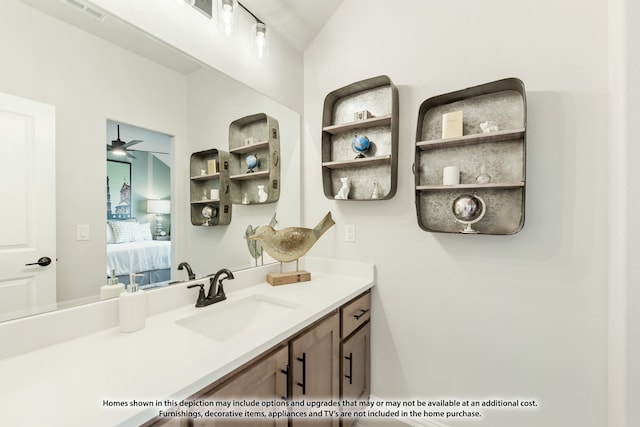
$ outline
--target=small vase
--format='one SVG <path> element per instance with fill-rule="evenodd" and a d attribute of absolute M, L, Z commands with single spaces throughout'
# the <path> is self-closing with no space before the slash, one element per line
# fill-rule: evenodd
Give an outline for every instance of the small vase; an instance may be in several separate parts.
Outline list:
<path fill-rule="evenodd" d="M 485 165 L 482 165 L 480 169 L 480 173 L 479 174 L 476 178 L 476 182 L 479 184 L 488 184 L 491 180 L 491 176 L 486 173 L 486 170 Z"/>
<path fill-rule="evenodd" d="M 377 180 L 374 180 L 373 184 L 373 188 L 371 196 L 371 199 L 380 199 L 381 195 L 379 184 Z"/>

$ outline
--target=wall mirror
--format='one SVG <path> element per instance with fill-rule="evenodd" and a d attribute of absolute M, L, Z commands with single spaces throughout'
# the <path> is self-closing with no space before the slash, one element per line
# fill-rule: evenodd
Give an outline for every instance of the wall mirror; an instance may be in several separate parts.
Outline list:
<path fill-rule="evenodd" d="M 0 39 L 0 54 L 10 67 L 0 67 L 0 92 L 49 105 L 55 109 L 55 252 L 55 298 L 45 304 L 34 304 L 37 288 L 26 288 L 14 293 L 23 306 L 0 306 L 0 321 L 99 300 L 100 288 L 107 280 L 106 257 L 107 237 L 105 229 L 106 178 L 105 143 L 117 138 L 107 123 L 121 124 L 121 139 L 128 140 L 139 137 L 123 132 L 125 125 L 170 136 L 171 149 L 165 158 L 170 176 L 170 194 L 164 195 L 147 193 L 146 197 L 170 200 L 170 214 L 163 214 L 163 230 L 170 236 L 171 280 L 186 280 L 186 273 L 175 268 L 182 261 L 189 262 L 199 278 L 225 267 L 236 270 L 255 266 L 245 239 L 246 228 L 269 223 L 274 215 L 280 227 L 300 224 L 300 118 L 299 114 L 226 75 L 203 65 L 112 16 L 97 19 L 63 2 L 47 0 L 6 0 L 0 3 L 0 24 L 10 37 Z M 228 150 L 229 124 L 238 118 L 257 113 L 264 113 L 277 118 L 280 124 L 282 158 L 281 195 L 277 203 L 233 207 L 232 224 L 222 227 L 193 227 L 189 219 L 189 159 L 191 153 L 213 148 Z M 153 224 L 156 218 L 154 213 L 143 211 L 138 215 Z M 3 213 L 10 221 L 11 212 Z M 132 182 L 137 177 L 133 169 Z"/>

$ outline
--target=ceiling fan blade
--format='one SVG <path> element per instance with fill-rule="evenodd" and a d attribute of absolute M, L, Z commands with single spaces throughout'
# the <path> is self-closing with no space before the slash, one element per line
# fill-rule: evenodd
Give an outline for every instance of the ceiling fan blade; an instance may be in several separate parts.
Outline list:
<path fill-rule="evenodd" d="M 124 148 L 127 148 L 133 145 L 143 142 L 142 140 L 132 140 L 124 144 Z"/>

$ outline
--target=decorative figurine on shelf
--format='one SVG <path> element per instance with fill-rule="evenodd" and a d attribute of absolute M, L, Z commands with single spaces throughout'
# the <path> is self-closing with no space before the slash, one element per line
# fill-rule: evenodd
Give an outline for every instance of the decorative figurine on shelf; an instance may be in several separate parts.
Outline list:
<path fill-rule="evenodd" d="M 356 159 L 361 158 L 365 158 L 364 153 L 368 151 L 371 147 L 371 143 L 367 136 L 359 136 L 356 134 L 352 142 L 352 148 L 357 154 Z"/>
<path fill-rule="evenodd" d="M 248 168 L 247 173 L 253 173 L 255 168 L 258 166 L 259 162 L 256 155 L 252 154 L 248 154 L 245 160 L 245 164 L 246 163 Z"/>
<path fill-rule="evenodd" d="M 265 203 L 268 198 L 268 194 L 265 190 L 265 186 L 263 185 L 257 185 L 258 193 L 257 191 L 258 197 L 258 201 L 261 203 Z"/>
<path fill-rule="evenodd" d="M 482 131 L 482 133 L 488 133 L 495 132 L 499 130 L 499 128 L 495 121 L 487 121 L 480 123 L 480 127 Z"/>
<path fill-rule="evenodd" d="M 253 227 L 252 225 L 248 225 L 245 231 L 244 239 L 246 240 L 247 245 L 249 252 L 251 256 L 255 261 L 255 266 L 258 266 L 258 258 L 262 259 L 261 260 L 260 265 L 264 265 L 263 254 L 263 250 L 262 246 L 260 242 L 251 238 L 255 233 L 258 227 Z M 276 215 L 275 211 L 268 226 L 273 228 L 277 224 Z"/>
<path fill-rule="evenodd" d="M 245 205 L 249 204 L 248 194 L 246 192 L 242 194 L 244 195 L 243 196 L 241 202 L 244 206 Z"/>
<path fill-rule="evenodd" d="M 475 234 L 479 231 L 474 230 L 471 225 L 476 223 L 482 219 L 486 212 L 486 205 L 483 199 L 475 194 L 473 196 L 465 195 L 460 196 L 455 199 L 452 205 L 452 211 L 457 221 L 466 225 L 465 229 L 460 232 L 466 234 Z"/>
<path fill-rule="evenodd" d="M 347 200 L 350 189 L 349 178 L 347 177 L 341 177 L 340 180 L 342 184 L 341 187 L 338 192 L 335 196 L 335 199 L 340 200 Z"/>
<path fill-rule="evenodd" d="M 374 179 L 373 184 L 373 191 L 372 189 L 371 199 L 380 199 L 381 195 L 381 193 L 378 181 Z"/>
<path fill-rule="evenodd" d="M 258 227 L 251 239 L 259 241 L 264 249 L 271 257 L 280 262 L 280 274 L 269 274 L 267 278 L 270 284 L 277 285 L 310 280 L 310 273 L 305 271 L 299 271 L 298 266 L 298 262 L 299 258 L 306 254 L 322 235 L 331 227 L 335 224 L 329 211 L 325 216 L 313 229 L 298 227 L 290 227 L 279 230 L 275 230 L 271 225 L 265 225 Z M 296 272 L 282 273 L 282 263 L 296 260 Z"/>

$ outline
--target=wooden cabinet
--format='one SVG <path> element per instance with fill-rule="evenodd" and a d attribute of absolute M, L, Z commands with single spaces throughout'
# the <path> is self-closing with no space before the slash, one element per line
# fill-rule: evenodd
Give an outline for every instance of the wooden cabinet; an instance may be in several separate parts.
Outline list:
<path fill-rule="evenodd" d="M 277 120 L 263 113 L 259 113 L 238 119 L 231 123 L 229 130 L 229 147 L 231 158 L 230 166 L 231 172 L 231 200 L 233 204 L 247 204 L 270 203 L 279 201 L 280 189 L 280 141 L 279 124 Z M 248 167 L 247 160 L 250 156 L 255 158 L 257 164 L 252 168 Z"/>
<path fill-rule="evenodd" d="M 287 346 L 281 346 L 278 350 L 252 364 L 234 376 L 211 391 L 206 392 L 196 397 L 198 399 L 204 399 L 217 401 L 249 398 L 259 400 L 266 400 L 283 399 L 287 397 L 288 379 L 287 369 L 289 356 Z M 273 419 L 257 418 L 219 419 L 211 418 L 197 419 L 193 420 L 193 426 L 225 426 L 229 425 L 238 426 L 246 425 L 271 427 L 288 426 L 288 418 Z M 265 410 L 259 407 L 255 410 Z"/>
<path fill-rule="evenodd" d="M 357 82 L 331 92 L 325 98 L 323 113 L 322 150 L 322 170 L 324 194 L 328 199 L 351 200 L 382 200 L 391 198 L 395 195 L 397 184 L 398 116 L 398 90 L 387 76 L 379 76 Z M 351 148 L 355 135 L 367 137 L 370 142 L 370 148 L 361 156 Z M 347 199 L 336 197 L 339 193 L 344 179 L 348 179 L 350 190 Z"/>
<path fill-rule="evenodd" d="M 370 324 L 368 321 L 365 325 L 342 343 L 341 386 L 341 399 L 352 400 L 368 400 L 370 392 Z M 342 420 L 342 426 L 350 426 L 354 424 L 357 419 L 345 419 Z"/>
<path fill-rule="evenodd" d="M 469 232 L 464 225 L 457 221 L 452 211 L 453 200 L 465 195 L 480 197 L 485 204 L 484 215 L 473 227 L 475 233 L 503 235 L 517 233 L 524 226 L 525 206 L 526 97 L 523 81 L 514 78 L 509 78 L 430 98 L 421 105 L 418 117 L 414 170 L 417 218 L 420 227 L 426 231 L 454 233 Z M 462 111 L 462 131 L 460 136 L 443 138 L 443 115 Z M 443 169 L 449 166 L 459 167 L 459 184 L 443 185 Z"/>
<path fill-rule="evenodd" d="M 192 427 L 191 419 L 187 417 L 181 418 L 158 418 L 154 420 L 151 424 L 144 424 L 145 427 Z"/>
<path fill-rule="evenodd" d="M 370 392 L 370 326 L 371 304 L 371 293 L 367 292 L 341 307 L 341 370 L 340 374 L 341 382 L 340 400 L 368 400 Z M 353 426 L 357 419 L 342 418 L 342 426 Z"/>
<path fill-rule="evenodd" d="M 207 226 L 226 225 L 230 223 L 232 214 L 231 207 L 229 181 L 229 154 L 216 149 L 211 149 L 191 154 L 190 163 L 190 184 L 191 218 L 192 225 L 201 226 Z"/>
<path fill-rule="evenodd" d="M 339 381 L 340 329 L 340 319 L 339 314 L 335 313 L 300 336 L 291 341 L 290 346 L 292 377 L 292 400 L 308 399 L 315 400 L 337 400 L 339 396 L 340 385 Z M 335 418 L 314 419 L 310 422 L 301 418 L 292 419 L 292 426 L 302 426 L 310 424 L 316 426 L 339 426 L 339 420 Z"/>

